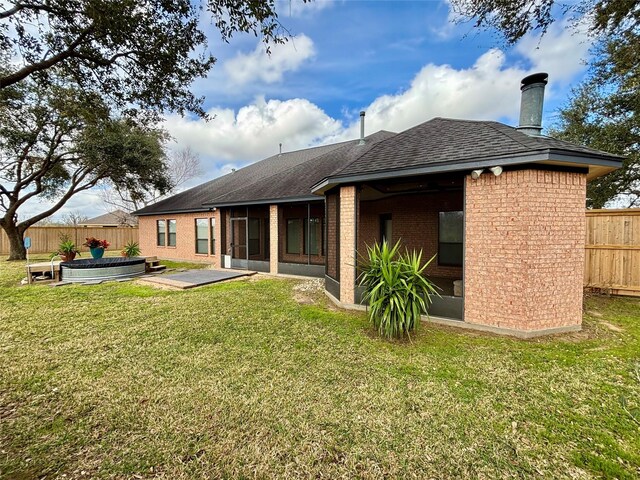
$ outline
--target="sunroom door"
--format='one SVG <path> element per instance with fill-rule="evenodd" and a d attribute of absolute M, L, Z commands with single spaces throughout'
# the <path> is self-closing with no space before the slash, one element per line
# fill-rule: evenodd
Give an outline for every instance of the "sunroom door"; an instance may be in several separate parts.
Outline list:
<path fill-rule="evenodd" d="M 247 218 L 231 218 L 231 264 L 232 268 L 248 269 L 247 230 Z"/>

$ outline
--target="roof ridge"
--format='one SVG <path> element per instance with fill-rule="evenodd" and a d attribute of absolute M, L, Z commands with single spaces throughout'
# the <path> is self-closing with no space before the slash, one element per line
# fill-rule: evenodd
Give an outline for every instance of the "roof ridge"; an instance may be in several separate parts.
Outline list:
<path fill-rule="evenodd" d="M 277 153 L 265 158 L 257 160 L 251 163 L 251 165 L 268 159 L 282 155 L 287 155 L 320 148 L 324 148 L 337 145 L 344 144 L 351 142 L 356 141 L 355 139 L 353 140 L 347 140 L 340 142 L 323 144 L 310 147 L 302 148 L 295 150 L 288 151 L 280 153 Z"/>
<path fill-rule="evenodd" d="M 399 133 L 389 132 L 391 131 L 380 130 L 364 138 L 366 139 L 372 137 L 377 134 L 383 132 L 393 134 L 390 137 L 381 139 L 377 142 L 373 143 L 368 149 L 363 149 L 363 151 L 345 164 L 331 173 L 325 179 L 338 174 L 342 171 L 358 160 L 364 155 L 381 144 L 390 139 L 395 137 Z M 366 141 L 363 146 L 367 146 Z"/>
<path fill-rule="evenodd" d="M 526 144 L 522 141 L 522 137 L 519 135 L 510 135 L 513 133 L 520 133 L 515 128 L 499 122 L 487 122 L 489 127 L 502 134 L 519 144 L 526 149 L 531 148 L 531 146 Z M 497 128 L 497 125 L 511 129 L 514 131 L 505 131 L 501 128 Z M 526 135 L 525 133 L 521 135 Z"/>
<path fill-rule="evenodd" d="M 215 203 L 215 201 L 230 195 L 240 190 L 245 189 L 260 182 L 280 175 L 307 163 L 307 162 L 315 160 L 346 146 L 350 143 L 356 142 L 358 140 L 349 140 L 347 141 L 324 145 L 320 147 L 328 147 L 344 144 L 329 151 L 313 157 L 284 169 L 266 176 L 261 177 L 249 183 L 244 183 L 236 188 L 219 195 L 211 197 L 207 202 L 201 205 L 209 205 Z M 296 151 L 288 152 L 289 153 L 301 152 L 315 149 L 319 147 L 313 147 Z M 269 160 L 275 156 L 271 156 L 253 163 L 252 165 Z"/>

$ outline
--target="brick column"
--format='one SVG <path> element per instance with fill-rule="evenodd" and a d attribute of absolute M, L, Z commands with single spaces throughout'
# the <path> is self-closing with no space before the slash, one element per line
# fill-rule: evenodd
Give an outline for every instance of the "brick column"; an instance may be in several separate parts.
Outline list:
<path fill-rule="evenodd" d="M 270 205 L 269 214 L 269 230 L 270 262 L 270 273 L 274 274 L 278 274 L 279 250 L 278 219 L 278 205 Z"/>
<path fill-rule="evenodd" d="M 340 187 L 339 241 L 340 249 L 340 302 L 348 304 L 355 304 L 355 288 L 356 272 L 355 268 L 356 256 L 356 236 L 357 214 L 357 192 L 355 186 Z"/>
<path fill-rule="evenodd" d="M 465 200 L 465 322 L 526 332 L 537 331 L 579 329 L 582 318 L 584 259 L 586 175 L 579 173 L 532 170 L 508 171 L 497 177 L 486 173 L 477 180 L 466 177 Z"/>
<path fill-rule="evenodd" d="M 215 244 L 214 265 L 215 268 L 222 268 L 222 249 L 223 245 L 222 240 L 222 218 L 221 211 L 218 207 L 213 214 L 213 218 L 215 218 L 214 236 L 215 240 Z"/>

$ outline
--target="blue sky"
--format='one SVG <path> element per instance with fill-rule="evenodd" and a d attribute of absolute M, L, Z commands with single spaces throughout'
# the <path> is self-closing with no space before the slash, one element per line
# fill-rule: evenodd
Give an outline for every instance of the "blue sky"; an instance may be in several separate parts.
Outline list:
<path fill-rule="evenodd" d="M 400 1 L 317 0 L 309 5 L 294 0 L 280 2 L 280 22 L 295 36 L 286 45 L 272 47 L 272 56 L 267 56 L 260 41 L 251 35 L 236 36 L 229 44 L 222 43 L 203 13 L 203 26 L 210 34 L 210 51 L 219 59 L 210 74 L 193 85 L 195 94 L 205 97 L 204 107 L 215 118 L 208 122 L 192 117 L 167 116 L 165 126 L 175 139 L 169 146 L 173 151 L 189 147 L 200 156 L 204 174 L 189 184 L 195 185 L 277 152 L 279 142 L 288 150 L 353 138 L 358 136 L 358 111 L 366 110 L 367 134 L 381 129 L 400 131 L 436 116 L 496 120 L 516 126 L 519 106 L 519 81 L 524 76 L 537 71 L 547 71 L 550 76 L 545 105 L 545 127 L 550 125 L 558 108 L 566 102 L 570 91 L 585 76 L 590 39 L 561 22 L 553 25 L 546 37 L 530 35 L 509 48 L 495 32 L 474 29 L 471 24 L 454 24 L 448 3 L 444 0 Z M 91 217 L 107 210 L 95 192 L 88 192 L 71 200 L 61 213 L 80 210 Z"/>

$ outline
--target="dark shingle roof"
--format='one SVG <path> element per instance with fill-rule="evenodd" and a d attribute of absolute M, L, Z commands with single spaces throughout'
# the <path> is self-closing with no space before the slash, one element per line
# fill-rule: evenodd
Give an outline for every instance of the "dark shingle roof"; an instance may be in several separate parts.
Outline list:
<path fill-rule="evenodd" d="M 364 157 L 358 159 L 334 174 L 333 176 L 355 175 L 444 163 L 453 163 L 495 157 L 515 156 L 539 151 L 560 150 L 588 157 L 607 157 L 612 159 L 619 158 L 614 155 L 545 136 L 530 136 L 504 124 L 492 121 L 476 121 L 436 118 L 404 131 L 378 144 Z"/>
<path fill-rule="evenodd" d="M 318 182 L 338 171 L 360 158 L 373 148 L 378 143 L 395 135 L 393 132 L 380 131 L 365 138 L 365 143 L 361 146 L 358 141 L 347 142 L 335 149 L 294 166 L 288 170 L 263 177 L 252 183 L 248 182 L 241 187 L 234 191 L 214 197 L 207 204 L 221 206 L 236 203 L 258 202 L 268 200 L 280 200 L 288 198 L 303 198 L 312 196 L 311 187 Z M 236 175 L 242 172 L 238 171 Z"/>
<path fill-rule="evenodd" d="M 500 159 L 500 165 L 532 162 L 527 156 L 541 154 L 535 161 L 552 160 L 555 154 L 574 155 L 573 164 L 588 166 L 591 158 L 603 160 L 609 171 L 620 165 L 622 157 L 544 136 L 530 136 L 504 124 L 492 121 L 476 121 L 435 118 L 398 134 L 382 131 L 367 137 L 364 146 L 356 140 L 275 155 L 134 212 L 138 215 L 146 215 L 207 210 L 211 207 L 272 201 L 288 201 L 310 198 L 314 190 L 320 191 L 345 181 L 359 181 L 369 175 L 393 176 L 411 174 L 412 168 L 438 168 L 442 171 L 469 168 L 470 163 Z"/>
<path fill-rule="evenodd" d="M 322 175 L 313 176 L 313 160 L 334 151 L 358 142 L 350 141 L 335 144 L 316 147 L 274 155 L 233 172 L 177 194 L 134 212 L 137 215 L 152 215 L 156 214 L 195 211 L 205 211 L 209 209 L 217 198 L 226 197 L 235 199 L 240 198 L 250 200 L 254 191 L 251 187 L 254 183 L 264 185 L 264 180 L 269 178 L 272 183 L 277 177 L 279 186 L 277 196 L 272 198 L 290 197 L 300 193 L 300 186 L 307 196 L 312 196 L 310 187 L 315 183 L 321 180 L 332 171 L 322 171 Z M 280 182 L 285 179 L 292 179 L 291 175 L 287 173 L 301 165 L 308 165 L 303 170 L 308 169 L 307 175 L 312 175 L 312 181 L 304 186 L 301 182 L 288 181 L 289 186 L 294 187 L 295 193 L 288 192 Z"/>

